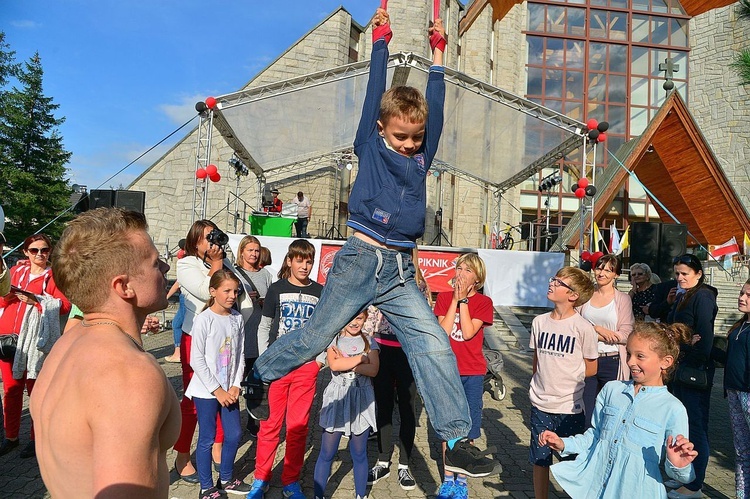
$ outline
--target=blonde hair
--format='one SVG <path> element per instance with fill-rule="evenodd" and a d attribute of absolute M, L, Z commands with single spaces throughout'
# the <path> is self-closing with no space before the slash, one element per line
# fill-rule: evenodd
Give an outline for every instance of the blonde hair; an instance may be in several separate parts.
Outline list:
<path fill-rule="evenodd" d="M 96 311 L 103 305 L 109 295 L 108 287 L 112 278 L 118 275 L 139 276 L 142 271 L 139 264 L 149 255 L 150 246 L 138 245 L 133 239 L 132 235 L 142 232 L 147 237 L 148 226 L 144 214 L 117 208 L 98 208 L 81 214 L 67 224 L 59 242 L 54 249 L 53 273 L 56 284 L 61 291 L 85 313 Z"/>
<path fill-rule="evenodd" d="M 222 268 L 214 273 L 211 277 L 209 284 L 209 288 L 218 289 L 224 281 L 229 280 L 234 281 L 239 288 L 241 285 L 239 278 L 233 273 L 226 269 Z M 201 310 L 205 310 L 211 307 L 215 303 L 215 299 L 212 295 Z"/>
<path fill-rule="evenodd" d="M 418 252 L 418 248 L 415 246 L 411 251 L 411 257 L 413 264 L 415 268 L 415 273 L 414 277 L 418 288 L 422 293 L 425 297 L 430 307 L 433 307 L 433 303 L 431 291 L 428 283 L 421 270 L 419 263 Z"/>
<path fill-rule="evenodd" d="M 478 254 L 472 253 L 467 253 L 459 256 L 455 263 L 455 267 L 462 265 L 468 266 L 476 276 L 478 282 L 474 288 L 477 290 L 481 289 L 484 285 L 486 278 L 486 268 L 484 262 Z"/>
<path fill-rule="evenodd" d="M 689 343 L 692 337 L 692 331 L 687 325 L 680 323 L 669 324 L 652 322 L 645 322 L 637 321 L 629 338 L 638 337 L 650 342 L 651 349 L 661 358 L 668 356 L 672 356 L 674 360 L 673 364 L 662 372 L 662 378 L 665 383 L 669 381 L 676 368 L 678 357 L 680 353 L 680 345 Z"/>
<path fill-rule="evenodd" d="M 567 278 L 571 281 L 569 284 L 573 291 L 579 295 L 578 299 L 574 302 L 573 306 L 576 307 L 580 306 L 589 301 L 594 291 L 594 285 L 589 276 L 589 274 L 578 268 L 569 266 L 561 268 L 556 274 L 556 277 L 561 278 Z"/>
<path fill-rule="evenodd" d="M 398 117 L 412 124 L 425 123 L 427 119 L 428 111 L 428 105 L 426 100 L 422 93 L 414 87 L 404 86 L 393 86 L 383 94 L 380 107 L 380 120 L 384 127 L 391 118 Z"/>
<path fill-rule="evenodd" d="M 249 244 L 256 244 L 261 248 L 261 244 L 257 237 L 250 235 L 248 235 L 243 237 L 238 246 L 238 253 L 236 259 L 236 264 L 241 267 L 243 266 L 244 262 L 243 254 L 245 247 Z M 259 253 L 258 265 L 260 268 L 260 251 Z"/>

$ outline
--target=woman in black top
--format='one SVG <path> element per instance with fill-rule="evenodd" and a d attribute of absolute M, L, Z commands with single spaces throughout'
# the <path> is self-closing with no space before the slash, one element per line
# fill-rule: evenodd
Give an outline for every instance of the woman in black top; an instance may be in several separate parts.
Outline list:
<path fill-rule="evenodd" d="M 686 385 L 676 380 L 671 384 L 672 392 L 684 405 L 688 413 L 690 438 L 699 454 L 693 463 L 696 476 L 695 480 L 670 493 L 669 497 L 682 499 L 702 496 L 701 492 L 709 456 L 708 427 L 711 389 L 715 368 L 710 356 L 714 337 L 714 321 L 718 310 L 715 290 L 704 283 L 705 277 L 700 260 L 690 253 L 674 258 L 674 272 L 678 287 L 671 289 L 666 300 L 672 305 L 667 318 L 668 323 L 682 323 L 692 328 L 697 340 L 694 344 L 681 347 L 680 363 L 696 366 L 704 365 L 708 367 L 709 389 L 702 390 Z M 681 486 L 676 483 L 671 485 Z"/>
<path fill-rule="evenodd" d="M 655 287 L 652 282 L 652 272 L 649 266 L 644 263 L 636 263 L 630 266 L 630 277 L 632 288 L 629 293 L 631 298 L 634 317 L 636 321 L 644 321 L 648 312 L 648 306 L 654 299 L 654 295 Z"/>

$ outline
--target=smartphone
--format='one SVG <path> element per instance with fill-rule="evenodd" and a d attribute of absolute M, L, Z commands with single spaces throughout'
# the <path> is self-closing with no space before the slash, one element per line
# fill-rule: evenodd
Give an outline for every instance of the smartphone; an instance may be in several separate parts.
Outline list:
<path fill-rule="evenodd" d="M 10 289 L 10 293 L 15 293 L 22 294 L 28 297 L 34 298 L 35 297 L 34 293 L 32 293 L 17 287 L 13 285 L 11 285 Z"/>

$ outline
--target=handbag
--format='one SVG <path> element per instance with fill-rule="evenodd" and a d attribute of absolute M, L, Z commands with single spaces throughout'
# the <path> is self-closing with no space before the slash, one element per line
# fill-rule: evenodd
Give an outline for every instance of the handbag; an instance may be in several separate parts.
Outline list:
<path fill-rule="evenodd" d="M 708 368 L 704 363 L 697 366 L 690 365 L 685 363 L 680 363 L 677 368 L 676 375 L 676 380 L 688 387 L 699 390 L 707 390 L 711 387 L 708 380 Z"/>
<path fill-rule="evenodd" d="M 17 334 L 14 333 L 10 334 L 0 335 L 0 360 L 8 361 L 14 359 L 16 351 L 19 336 Z"/>

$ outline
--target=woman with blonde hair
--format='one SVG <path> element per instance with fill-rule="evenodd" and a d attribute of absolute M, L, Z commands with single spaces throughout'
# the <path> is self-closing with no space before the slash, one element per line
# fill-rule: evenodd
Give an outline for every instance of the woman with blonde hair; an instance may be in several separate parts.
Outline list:
<path fill-rule="evenodd" d="M 648 315 L 648 305 L 654 300 L 655 290 L 652 279 L 653 274 L 649 266 L 644 263 L 636 263 L 630 266 L 630 279 L 632 287 L 628 294 L 631 298 L 633 313 L 635 320 L 652 320 Z"/>

